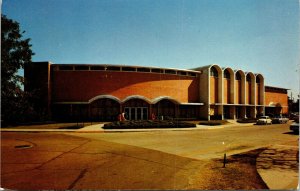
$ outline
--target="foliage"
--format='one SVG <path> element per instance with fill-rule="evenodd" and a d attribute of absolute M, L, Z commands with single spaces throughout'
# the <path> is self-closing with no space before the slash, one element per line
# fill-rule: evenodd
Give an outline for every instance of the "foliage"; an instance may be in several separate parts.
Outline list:
<path fill-rule="evenodd" d="M 103 128 L 106 129 L 138 129 L 157 128 L 189 128 L 196 127 L 196 125 L 191 123 L 181 121 L 163 120 L 138 120 L 136 121 L 124 121 L 118 122 L 120 121 L 109 123 L 110 124 L 105 124 Z"/>
<path fill-rule="evenodd" d="M 31 49 L 30 38 L 22 39 L 23 35 L 26 31 L 20 31 L 19 23 L 8 18 L 4 15 L 1 15 L 1 109 L 1 121 L 8 122 L 13 122 L 20 121 L 24 120 L 25 115 L 34 112 L 33 108 L 29 105 L 28 99 L 31 95 L 23 91 L 22 86 L 24 82 L 24 78 L 18 74 L 19 69 L 23 69 L 25 64 L 31 62 L 31 58 L 34 54 Z"/>

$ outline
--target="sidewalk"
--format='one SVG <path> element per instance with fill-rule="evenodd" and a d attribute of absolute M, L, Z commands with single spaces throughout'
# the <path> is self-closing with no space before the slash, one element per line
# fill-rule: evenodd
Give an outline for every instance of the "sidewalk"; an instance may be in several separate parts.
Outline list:
<path fill-rule="evenodd" d="M 5 128 L 1 128 L 2 133 L 3 132 L 37 132 L 76 132 L 80 133 L 89 132 L 99 132 L 97 133 L 104 132 L 136 132 L 157 131 L 186 131 L 195 130 L 208 129 L 210 130 L 224 128 L 228 127 L 243 126 L 250 126 L 254 124 L 252 123 L 241 124 L 239 123 L 233 123 L 231 124 L 222 125 L 214 126 L 202 125 L 198 125 L 197 124 L 195 128 L 161 128 L 141 129 L 103 129 L 104 124 L 99 124 L 87 126 L 80 129 L 25 129 Z"/>
<path fill-rule="evenodd" d="M 295 190 L 299 184 L 299 157 L 299 153 L 298 146 L 284 145 L 275 145 L 268 148 L 258 155 L 256 164 L 257 170 L 263 180 L 267 185 L 269 189 L 284 190 L 291 190 L 291 189 Z"/>

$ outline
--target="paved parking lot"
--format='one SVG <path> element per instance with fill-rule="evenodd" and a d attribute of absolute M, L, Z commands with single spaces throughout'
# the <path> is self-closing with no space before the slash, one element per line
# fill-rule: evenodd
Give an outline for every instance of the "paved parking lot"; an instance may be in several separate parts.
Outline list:
<path fill-rule="evenodd" d="M 193 188 L 202 189 L 201 184 L 195 184 L 193 178 L 212 158 L 222 158 L 225 151 L 229 155 L 259 148 L 280 145 L 298 147 L 298 136 L 290 133 L 287 124 L 278 125 L 258 126 L 228 127 L 221 129 L 214 129 L 186 131 L 164 131 L 97 133 L 71 133 L 67 132 L 61 133 L 50 133 L 6 132 L 2 132 L 1 147 L 1 187 L 15 189 L 184 189 Z"/>

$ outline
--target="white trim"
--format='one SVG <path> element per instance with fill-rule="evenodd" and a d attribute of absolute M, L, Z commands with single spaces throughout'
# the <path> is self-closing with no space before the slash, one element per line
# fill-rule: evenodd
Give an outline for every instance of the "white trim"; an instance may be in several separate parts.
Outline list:
<path fill-rule="evenodd" d="M 197 106 L 198 104 L 198 106 L 203 105 L 205 104 L 203 103 L 182 103 L 179 105 L 193 105 Z"/>
<path fill-rule="evenodd" d="M 129 96 L 122 100 L 121 103 L 124 103 L 132 99 L 141 99 L 145 101 L 149 104 L 151 104 L 151 100 L 150 100 L 147 98 L 143 96 L 139 95 L 132 95 L 130 96 Z"/>
<path fill-rule="evenodd" d="M 109 98 L 107 99 L 112 99 L 118 102 L 119 103 L 121 103 L 121 100 L 118 98 L 114 96 L 110 95 L 99 95 L 97 96 L 92 98 L 87 102 L 90 103 L 98 99 Z"/>
<path fill-rule="evenodd" d="M 180 102 L 173 98 L 169 96 L 159 96 L 159 97 L 152 99 L 152 104 L 155 104 L 164 99 L 170 100 L 171 101 L 176 104 L 182 104 Z"/>

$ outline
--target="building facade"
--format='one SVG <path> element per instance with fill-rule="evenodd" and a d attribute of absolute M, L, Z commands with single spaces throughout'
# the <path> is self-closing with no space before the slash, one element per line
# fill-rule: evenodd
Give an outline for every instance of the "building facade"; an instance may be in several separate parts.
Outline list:
<path fill-rule="evenodd" d="M 229 68 L 222 68 L 216 64 L 189 70 L 166 68 L 99 64 L 94 65 L 80 64 L 53 64 L 49 62 L 36 62 L 26 65 L 24 69 L 25 83 L 25 91 L 39 91 L 40 98 L 39 102 L 53 119 L 60 120 L 83 120 L 106 121 L 116 120 L 119 113 L 125 112 L 127 120 L 143 120 L 161 117 L 168 118 L 197 119 L 234 119 L 247 117 L 254 118 L 267 112 L 278 115 L 286 113 L 288 104 L 287 89 L 265 86 L 263 75 Z"/>

